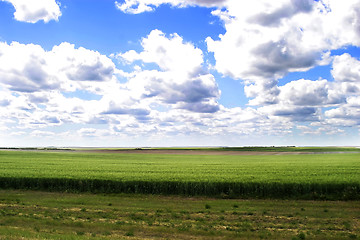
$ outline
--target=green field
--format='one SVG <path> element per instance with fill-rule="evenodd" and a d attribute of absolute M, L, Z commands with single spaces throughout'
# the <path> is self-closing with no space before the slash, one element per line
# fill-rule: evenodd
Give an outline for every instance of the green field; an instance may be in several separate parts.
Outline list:
<path fill-rule="evenodd" d="M 52 191 L 63 191 L 80 192 L 169 194 L 191 196 L 195 195 L 243 198 L 284 198 L 307 199 L 326 199 L 339 200 L 360 199 L 360 153 L 332 154 L 271 155 L 192 155 L 146 154 L 62 152 L 12 151 L 0 151 L 0 189 L 30 189 Z"/>
<path fill-rule="evenodd" d="M 323 148 L 300 149 L 282 148 L 281 154 L 274 153 L 272 148 L 228 149 L 222 151 L 218 149 L 188 149 L 185 155 L 181 155 L 185 149 L 172 149 L 179 150 L 178 154 L 164 154 L 171 149 L 165 149 L 162 154 L 153 154 L 160 149 L 153 152 L 130 149 L 106 149 L 87 152 L 53 149 L 17 151 L 12 150 L 0 151 L 0 216 L 0 239 L 290 239 L 294 240 L 307 239 L 360 239 L 360 154 L 353 149 Z M 255 154 L 235 155 L 225 154 L 229 151 L 251 151 Z M 302 151 L 318 154 L 293 154 Z M 327 199 L 335 201 L 318 201 Z M 293 152 L 286 155 L 282 152 Z"/>
<path fill-rule="evenodd" d="M 360 213 L 359 202 L 355 201 L 338 202 L 340 201 L 259 200 L 217 199 L 199 197 L 193 198 L 174 196 L 140 195 L 136 194 L 87 194 L 53 193 L 36 191 L 2 190 L 0 194 L 0 239 L 278 239 L 296 240 L 307 239 L 360 239 Z"/>

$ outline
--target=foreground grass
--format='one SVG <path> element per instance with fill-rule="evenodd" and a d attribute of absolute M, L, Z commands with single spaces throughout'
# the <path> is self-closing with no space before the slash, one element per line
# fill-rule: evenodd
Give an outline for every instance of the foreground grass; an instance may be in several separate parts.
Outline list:
<path fill-rule="evenodd" d="M 94 153 L 62 152 L 36 152 L 14 151 L 0 151 L 0 189 L 31 189 L 57 191 L 98 192 L 114 193 L 118 192 L 162 194 L 199 195 L 215 196 L 269 198 L 338 199 L 360 199 L 360 153 L 330 154 L 235 156 L 221 155 L 214 156 L 206 155 L 182 155 L 148 154 Z"/>
<path fill-rule="evenodd" d="M 297 239 L 360 239 L 360 213 L 359 202 L 348 201 L 344 202 L 265 200 L 242 200 L 198 198 L 171 197 L 148 195 L 106 195 L 57 193 L 25 191 L 2 191 L 0 193 L 0 239 L 131 239 Z"/>

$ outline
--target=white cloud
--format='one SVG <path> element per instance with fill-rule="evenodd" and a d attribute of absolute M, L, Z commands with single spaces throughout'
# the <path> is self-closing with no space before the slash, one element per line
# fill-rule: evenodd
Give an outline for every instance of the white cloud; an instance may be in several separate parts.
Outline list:
<path fill-rule="evenodd" d="M 116 1 L 115 0 L 115 4 L 116 8 L 125 13 L 136 14 L 147 12 L 154 11 L 156 7 L 159 7 L 160 5 L 167 4 L 173 7 L 180 7 L 180 8 L 192 6 L 216 7 L 220 7 L 224 5 L 225 0 L 126 0 L 121 3 Z"/>
<path fill-rule="evenodd" d="M 225 1 L 226 9 L 212 11 L 213 15 L 217 16 L 224 21 L 225 34 L 219 35 L 219 40 L 215 40 L 209 37 L 206 40 L 209 52 L 213 52 L 216 61 L 215 69 L 221 73 L 246 82 L 245 91 L 248 97 L 255 98 L 249 103 L 255 105 L 276 103 L 279 91 L 276 81 L 290 72 L 306 71 L 318 65 L 328 65 L 331 59 L 329 55 L 331 50 L 350 45 L 360 46 L 360 0 L 355 0 L 340 2 L 336 0 L 322 1 L 305 1 L 291 0 L 273 1 L 260 0 L 256 1 Z"/>
<path fill-rule="evenodd" d="M 261 81 L 256 81 L 256 82 L 250 85 L 245 85 L 244 87 L 244 91 L 247 97 L 250 98 L 254 98 L 249 101 L 249 105 L 274 104 L 278 102 L 278 95 L 280 92 L 278 85 L 277 87 L 278 81 L 276 80 L 265 80 L 265 79 Z"/>
<path fill-rule="evenodd" d="M 114 63 L 107 57 L 97 52 L 86 49 L 81 47 L 77 49 L 71 44 L 65 42 L 53 47 L 52 51 L 45 51 L 41 46 L 32 44 L 21 44 L 13 41 L 9 46 L 7 43 L 0 42 L 0 83 L 4 85 L 11 90 L 21 92 L 33 92 L 58 89 L 72 91 L 79 89 L 87 89 L 96 92 L 97 90 L 92 87 L 97 85 L 91 82 L 108 82 L 112 80 L 115 67 Z"/>
<path fill-rule="evenodd" d="M 190 74 L 195 74 L 201 70 L 201 66 L 203 62 L 203 55 L 201 50 L 195 47 L 190 43 L 186 43 L 177 33 L 171 34 L 168 39 L 164 33 L 159 30 L 154 30 L 145 38 L 143 38 L 141 44 L 144 50 L 140 53 L 136 53 L 134 50 L 121 54 L 117 55 L 130 62 L 137 60 L 140 60 L 146 63 L 155 63 L 164 71 L 175 71 L 182 75 L 183 73 Z"/>
<path fill-rule="evenodd" d="M 342 54 L 344 55 L 334 57 L 333 66 L 333 68 L 331 72 L 335 80 L 339 82 L 358 83 L 360 83 L 360 61 L 355 58 L 351 57 L 348 53 Z"/>
<path fill-rule="evenodd" d="M 208 50 L 214 53 L 216 64 L 214 68 L 219 72 L 244 81 L 246 97 L 251 98 L 247 108 L 226 108 L 218 103 L 220 92 L 214 76 L 208 70 L 201 50 L 175 33 L 168 35 L 159 30 L 154 30 L 141 40 L 142 51 L 132 50 L 111 56 L 134 68 L 133 73 L 117 69 L 110 58 L 100 53 L 64 42 L 48 51 L 36 44 L 0 43 L 0 130 L 31 136 L 58 136 L 70 139 L 77 138 L 79 142 L 86 138 L 96 137 L 100 139 L 135 138 L 164 139 L 168 136 L 185 137 L 203 136 L 208 139 L 232 136 L 236 139 L 240 136 L 289 136 L 295 129 L 305 134 L 344 134 L 344 127 L 359 126 L 360 86 L 360 61 L 347 54 L 330 58 L 330 50 L 349 45 L 359 45 L 359 6 L 355 0 L 339 3 L 333 0 L 325 1 L 286 0 L 276 1 L 210 1 L 187 0 L 179 1 L 129 0 L 122 3 L 116 2 L 117 7 L 124 12 L 135 13 L 150 11 L 164 3 L 174 7 L 202 6 L 219 8 L 211 13 L 223 21 L 226 32 L 216 40 L 207 37 Z M 279 79 L 290 72 L 305 71 L 318 65 L 327 65 L 333 63 L 332 73 L 335 81 L 320 79 L 313 81 L 305 79 L 295 80 L 279 87 Z M 60 130 L 71 124 L 72 133 L 52 134 L 47 127 L 55 127 Z M 116 78 L 123 79 L 121 84 Z"/>
<path fill-rule="evenodd" d="M 31 44 L 25 45 L 14 42 L 9 45 L 6 43 L 0 43 L 0 83 L 4 84 L 10 88 L 11 90 L 25 92 L 31 92 L 43 89 L 48 90 L 58 88 L 59 84 L 56 78 L 49 76 L 50 72 L 46 64 L 46 52 L 38 45 Z"/>
<path fill-rule="evenodd" d="M 281 93 L 279 95 L 279 102 L 286 103 L 291 105 L 304 106 L 322 106 L 344 103 L 345 99 L 344 94 L 337 93 L 334 88 L 335 86 L 326 80 L 320 80 L 314 81 L 301 79 L 296 81 L 293 81 L 279 88 Z"/>
<path fill-rule="evenodd" d="M 35 137 L 47 137 L 54 136 L 55 134 L 54 132 L 48 131 L 35 130 L 33 131 L 29 134 Z"/>
<path fill-rule="evenodd" d="M 349 106 L 350 97 L 359 93 L 359 61 L 346 54 L 331 58 L 329 51 L 350 45 L 360 46 L 360 0 L 341 2 L 334 0 L 313 1 L 309 0 L 292 0 L 270 1 L 263 0 L 251 1 L 185 1 L 140 1 L 134 0 L 116 4 L 121 11 L 132 13 L 140 13 L 146 11 L 152 11 L 163 3 L 174 7 L 201 6 L 218 8 L 211 12 L 224 22 L 225 33 L 219 36 L 219 40 L 206 39 L 208 50 L 214 53 L 216 63 L 214 67 L 220 73 L 245 81 L 245 95 L 250 98 L 249 105 L 271 105 L 261 108 L 262 112 L 274 117 L 296 121 L 323 121 L 325 117 L 321 111 L 322 107 L 338 107 L 345 104 Z M 332 82 L 322 79 L 315 81 L 300 79 L 278 87 L 278 80 L 290 72 L 305 71 L 317 66 L 330 64 L 333 59 L 333 66 L 332 73 L 336 82 Z M 160 62 L 154 56 L 164 59 L 155 50 L 145 51 L 139 54 L 131 50 L 122 56 L 129 61 L 140 60 L 147 62 L 156 62 L 162 70 L 170 70 L 165 64 Z M 161 96 L 155 91 L 148 91 L 149 95 Z M 162 53 L 160 43 L 155 49 Z M 149 89 L 158 90 L 152 83 Z M 167 59 L 165 63 L 172 63 Z"/>
<path fill-rule="evenodd" d="M 311 136 L 324 134 L 329 135 L 335 135 L 340 136 L 338 135 L 342 135 L 346 132 L 342 129 L 340 129 L 331 125 L 320 124 L 320 125 L 303 126 L 301 125 L 297 126 L 297 129 L 299 129 L 303 135 L 313 135 Z"/>
<path fill-rule="evenodd" d="M 61 15 L 59 4 L 54 0 L 2 0 L 8 2 L 12 4 L 15 9 L 14 18 L 19 21 L 27 22 L 31 23 L 35 23 L 42 20 L 46 23 L 52 20 L 58 21 L 58 20 Z"/>
<path fill-rule="evenodd" d="M 341 127 L 355 126 L 360 124 L 359 115 L 360 72 L 359 71 L 360 61 L 351 57 L 348 53 L 343 55 L 334 57 L 332 71 L 335 81 L 329 81 L 325 79 L 320 79 L 315 81 L 302 79 L 292 81 L 282 86 L 271 87 L 267 88 L 256 88 L 259 83 L 245 87 L 245 90 L 249 97 L 256 96 L 249 104 L 259 105 L 263 104 L 268 96 L 266 89 L 277 89 L 278 91 L 275 96 L 274 101 L 259 108 L 258 110 L 267 116 L 272 117 L 286 118 L 298 122 L 311 122 L 312 126 L 317 127 L 317 129 L 300 129 L 307 134 L 311 132 L 320 134 L 326 132 L 335 134 L 344 132 Z M 257 104 L 257 101 L 262 104 Z"/>
<path fill-rule="evenodd" d="M 1 122 L 8 124 L 12 123 L 20 129 L 35 128 L 44 128 L 50 126 L 59 126 L 65 124 L 102 123 L 111 121 L 101 116 L 102 112 L 106 111 L 110 99 L 103 96 L 111 95 L 113 99 L 117 99 L 122 87 L 114 75 L 116 71 L 114 63 L 108 58 L 98 52 L 82 48 L 75 48 L 73 44 L 65 43 L 53 47 L 51 51 L 46 51 L 38 45 L 14 43 L 0 43 L 0 94 Z M 92 94 L 99 100 L 89 100 L 81 95 Z M 125 94 L 125 98 L 130 96 Z"/>
<path fill-rule="evenodd" d="M 357 94 L 357 96 L 351 96 L 347 98 L 347 103 L 335 108 L 325 111 L 324 115 L 327 117 L 327 123 L 337 126 L 335 125 L 350 126 L 356 126 L 356 125 L 360 126 L 360 98 Z"/>
<path fill-rule="evenodd" d="M 130 63 L 139 60 L 145 63 L 154 63 L 158 65 L 161 70 L 143 70 L 137 69 L 126 85 L 128 89 L 132 92 L 131 96 L 138 99 L 157 99 L 162 103 L 175 105 L 175 108 L 180 108 L 195 112 L 213 112 L 217 111 L 219 107 L 216 101 L 220 94 L 217 84 L 216 84 L 214 76 L 206 72 L 203 68 L 203 55 L 201 50 L 195 47 L 190 43 L 186 43 L 178 34 L 172 34 L 168 37 L 162 32 L 158 30 L 154 30 L 145 38 L 143 38 L 141 43 L 143 48 L 142 52 L 138 53 L 134 51 L 130 51 L 117 55 L 118 58 L 125 60 Z"/>
<path fill-rule="evenodd" d="M 219 72 L 239 79 L 255 81 L 259 79 L 270 78 L 279 78 L 284 75 L 287 71 L 294 71 L 305 70 L 312 66 L 319 55 L 318 53 L 299 45 L 303 34 L 294 18 L 299 15 L 304 15 L 311 10 L 311 4 L 304 2 L 304 6 L 298 4 L 294 1 L 278 1 L 269 3 L 268 1 L 254 1 L 250 2 L 238 1 L 227 1 L 227 15 L 234 17 L 225 23 L 226 33 L 219 36 L 220 40 L 214 40 L 207 37 L 207 42 L 209 51 L 214 52 L 216 63 L 215 67 Z M 213 14 L 220 14 L 216 10 Z"/>

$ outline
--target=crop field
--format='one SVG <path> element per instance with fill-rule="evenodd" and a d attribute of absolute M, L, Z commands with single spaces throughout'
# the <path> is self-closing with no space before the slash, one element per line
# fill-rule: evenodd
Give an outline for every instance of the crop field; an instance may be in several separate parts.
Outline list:
<path fill-rule="evenodd" d="M 167 154 L 139 154 L 116 152 L 49 152 L 27 151 L 0 151 L 0 189 L 25 189 L 55 191 L 107 193 L 172 194 L 190 196 L 206 196 L 232 198 L 282 198 L 305 199 L 356 200 L 360 199 L 360 153 L 326 154 L 255 155 L 189 155 Z"/>
<path fill-rule="evenodd" d="M 313 148 L 309 149 L 287 148 L 260 148 L 198 149 L 79 149 L 75 150 L 43 149 L 25 149 L 21 151 L 12 149 L 0 151 L 0 239 L 293 239 L 360 239 L 360 153 L 355 148 Z"/>

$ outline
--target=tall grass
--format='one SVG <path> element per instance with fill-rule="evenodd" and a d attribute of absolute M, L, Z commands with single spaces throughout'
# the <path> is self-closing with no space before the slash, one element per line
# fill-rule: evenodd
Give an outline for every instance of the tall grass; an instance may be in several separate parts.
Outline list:
<path fill-rule="evenodd" d="M 320 199 L 360 199 L 360 154 L 293 155 L 271 156 L 267 155 L 257 156 L 210 156 L 122 154 L 49 153 L 35 152 L 0 152 L 0 189 L 24 189 L 56 191 L 111 193 L 177 194 L 190 196 L 197 195 L 230 197 Z"/>
<path fill-rule="evenodd" d="M 21 189 L 50 191 L 73 192 L 110 193 L 130 193 L 153 194 L 163 194 L 167 195 L 172 194 L 190 196 L 208 196 L 230 198 L 251 198 L 300 199 L 345 200 L 356 200 L 360 199 L 360 184 L 322 183 L 324 184 L 312 183 L 292 183 L 238 182 L 182 182 L 178 181 L 174 182 L 170 181 L 118 181 L 110 180 L 88 179 L 50 178 L 18 178 L 0 177 L 0 189 Z"/>

